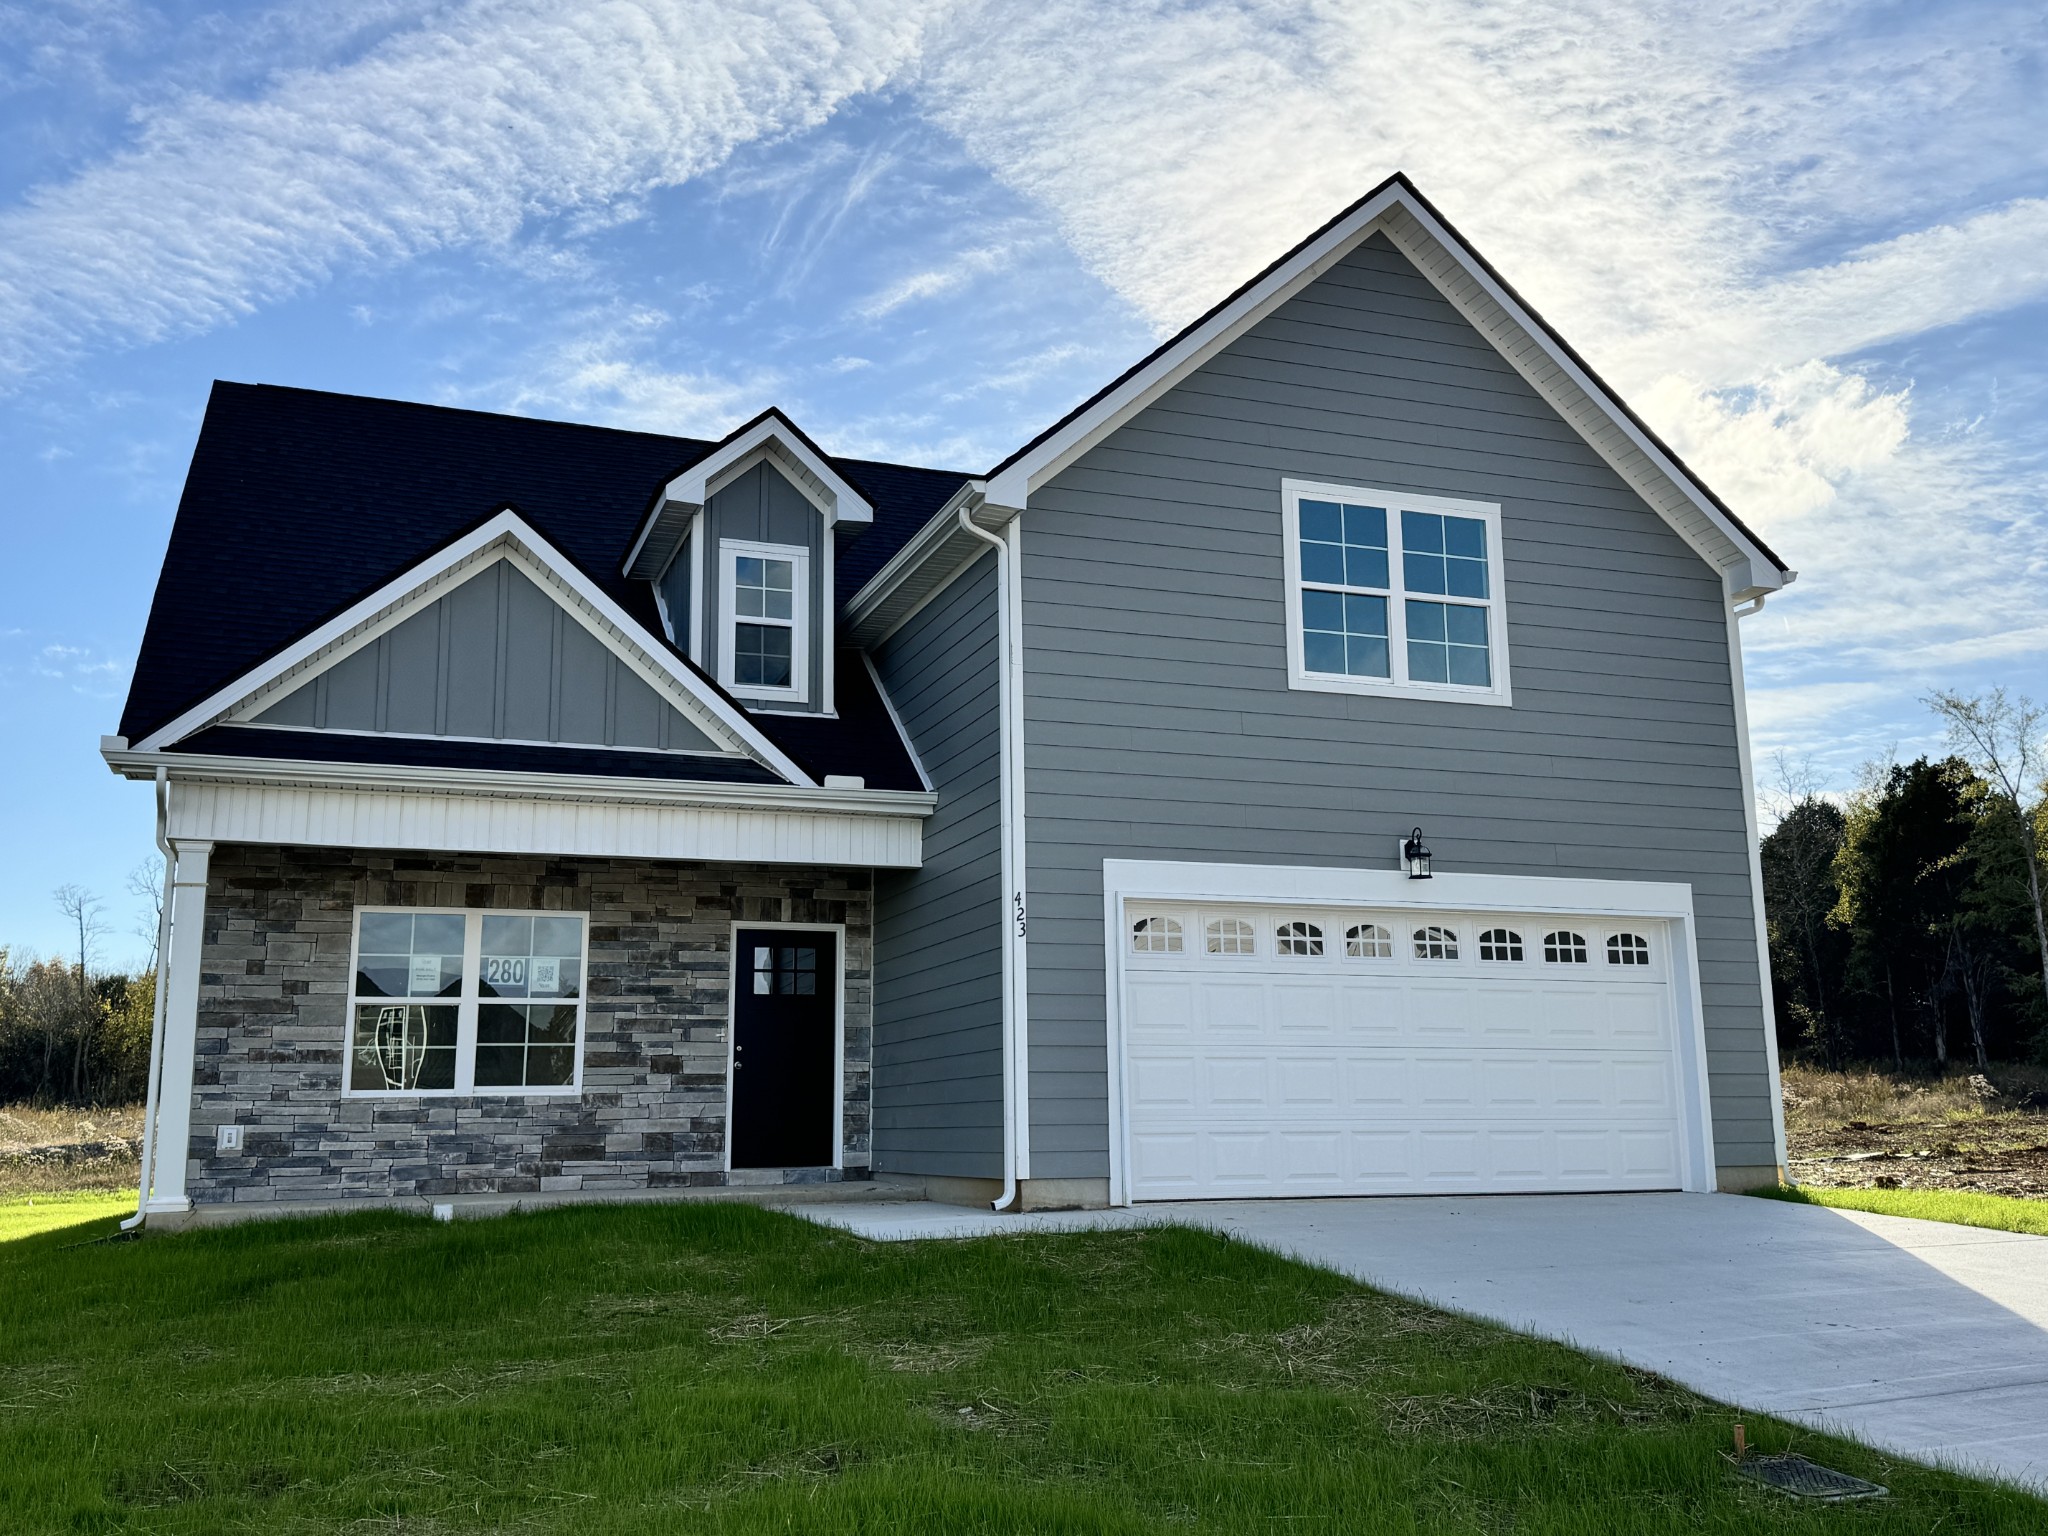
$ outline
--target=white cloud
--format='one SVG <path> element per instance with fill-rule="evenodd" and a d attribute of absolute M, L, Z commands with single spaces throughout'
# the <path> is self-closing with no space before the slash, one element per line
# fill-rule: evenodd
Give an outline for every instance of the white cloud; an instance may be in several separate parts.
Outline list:
<path fill-rule="evenodd" d="M 1768 722 L 1832 713 L 1861 733 L 1878 696 L 1900 701 L 1946 668 L 2019 665 L 2048 653 L 2048 530 L 2038 476 L 1982 438 L 1934 436 L 1917 418 L 1913 385 L 1845 362 L 1861 351 L 2048 295 L 2048 201 L 2012 197 L 2011 168 L 2032 163 L 2042 129 L 2038 46 L 2016 42 L 2013 14 L 1946 11 L 1884 25 L 1829 0 L 1700 8 L 1625 0 L 1532 0 L 1508 10 L 1470 0 L 1143 0 L 1108 13 L 1078 0 L 990 0 L 935 33 L 919 88 L 930 110 L 1003 180 L 1045 204 L 1086 264 L 1165 332 L 1186 321 L 1391 171 L 1403 170 L 1803 574 L 1750 630 L 1760 667 L 1755 699 Z M 1786 681 L 1805 689 L 1778 711 L 1767 694 Z"/>
<path fill-rule="evenodd" d="M 1638 397 L 1637 405 L 1659 425 L 1668 443 L 1730 503 L 1776 528 L 1830 505 L 1845 477 L 1877 468 L 1897 456 L 1908 435 L 1908 391 L 1883 392 L 1860 375 L 1814 360 L 1769 374 L 1748 389 L 1714 391 L 1683 375 L 1666 375 Z"/>
<path fill-rule="evenodd" d="M 995 247 L 984 246 L 959 253 L 943 265 L 913 273 L 890 284 L 879 292 L 854 306 L 854 314 L 860 319 L 872 322 L 881 319 L 910 304 L 951 293 L 963 287 L 974 278 L 998 269 L 1009 260 L 1007 251 Z"/>
<path fill-rule="evenodd" d="M 520 359 L 513 376 L 462 390 L 459 403 L 523 414 L 680 436 L 716 439 L 758 412 L 773 397 L 778 378 L 765 370 L 735 380 L 700 371 L 669 369 L 651 357 L 653 344 L 667 317 L 640 310 L 607 323 L 590 322 L 573 330 L 569 340 L 547 345 Z"/>
<path fill-rule="evenodd" d="M 96 699 L 118 698 L 125 689 L 131 663 L 96 649 L 62 642 L 47 642 L 27 653 L 20 662 L 0 665 L 0 680 L 22 675 L 60 684 L 75 694 Z M 0 633 L 0 639 L 28 639 L 28 630 L 13 629 Z"/>
<path fill-rule="evenodd" d="M 585 213 L 700 174 L 746 141 L 818 123 L 849 97 L 882 85 L 914 60 L 932 0 L 766 0 L 740 9 L 706 0 L 622 0 L 568 9 L 539 0 L 472 0 L 340 67 L 287 74 L 253 101 L 188 96 L 146 118 L 134 145 L 0 214 L 0 375 L 20 375 L 91 342 L 152 340 L 214 325 L 298 291 L 342 267 L 391 263 L 454 243 L 508 244 L 537 215 Z"/>

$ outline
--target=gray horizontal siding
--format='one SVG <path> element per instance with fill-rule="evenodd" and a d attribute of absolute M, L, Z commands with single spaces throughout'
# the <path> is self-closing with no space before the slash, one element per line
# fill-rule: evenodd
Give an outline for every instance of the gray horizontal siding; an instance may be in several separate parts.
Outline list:
<path fill-rule="evenodd" d="M 1025 595 L 1033 1176 L 1098 1177 L 1108 1170 L 1101 860 L 1116 857 L 1387 867 L 1395 837 L 1421 823 L 1442 868 L 1493 873 L 1675 881 L 1694 887 L 1718 1160 L 1725 1165 L 1772 1163 L 1772 1124 L 1723 597 L 1717 577 L 1390 245 L 1375 239 L 1032 496 L 1026 519 Z M 1500 502 L 1513 708 L 1290 691 L 1286 678 L 1280 495 L 1283 476 Z"/>
<path fill-rule="evenodd" d="M 988 554 L 914 616 L 879 650 L 876 666 L 940 798 L 925 828 L 921 869 L 877 873 L 873 1140 L 878 1171 L 992 1179 L 1001 1176 L 1002 1075 L 1000 926 L 1004 907 L 1001 879 L 998 631 L 993 554 Z"/>

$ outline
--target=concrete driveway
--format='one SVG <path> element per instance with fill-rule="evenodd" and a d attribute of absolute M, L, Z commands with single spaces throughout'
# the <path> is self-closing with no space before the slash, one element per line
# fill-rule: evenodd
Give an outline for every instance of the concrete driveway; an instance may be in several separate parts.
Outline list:
<path fill-rule="evenodd" d="M 932 1204 L 797 1207 L 798 1215 L 884 1240 L 1176 1221 L 1216 1229 L 1390 1290 L 1576 1345 L 1660 1372 L 1721 1401 L 1838 1431 L 1893 1452 L 2048 1490 L 2048 1239 L 1731 1196 L 1638 1195 L 1218 1202 L 1117 1211 L 1006 1216 Z"/>

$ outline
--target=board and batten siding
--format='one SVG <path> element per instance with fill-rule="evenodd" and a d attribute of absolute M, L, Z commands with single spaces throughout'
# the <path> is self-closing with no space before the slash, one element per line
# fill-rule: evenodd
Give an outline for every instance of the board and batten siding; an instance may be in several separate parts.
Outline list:
<path fill-rule="evenodd" d="M 703 613 L 694 617 L 700 625 L 701 655 L 713 676 L 723 675 L 722 546 L 725 539 L 799 547 L 808 552 L 807 624 L 810 639 L 807 663 L 809 684 L 807 702 L 752 701 L 749 708 L 815 713 L 822 710 L 826 625 L 820 620 L 824 574 L 824 520 L 814 505 L 780 472 L 764 462 L 746 471 L 711 496 L 706 507 L 708 532 L 702 593 Z"/>
<path fill-rule="evenodd" d="M 396 626 L 292 691 L 256 717 L 259 724 L 334 730 L 705 752 L 722 750 L 591 632 L 509 561 L 494 561 Z"/>
<path fill-rule="evenodd" d="M 1104 857 L 1392 868 L 1397 837 L 1420 824 L 1442 870 L 1685 882 L 1694 890 L 1717 1161 L 1724 1168 L 1769 1169 L 1776 1157 L 1725 603 L 1719 578 L 1383 237 L 1375 237 L 1031 496 L 1024 539 L 1033 1177 L 1102 1177 L 1108 1172 L 1102 882 Z M 1488 501 L 1501 505 L 1513 707 L 1290 690 L 1287 685 L 1281 499 L 1282 477 Z"/>
<path fill-rule="evenodd" d="M 1002 1177 L 1002 1004 L 999 654 L 994 554 L 986 554 L 910 618 L 875 654 L 877 669 L 939 797 L 924 827 L 922 868 L 876 874 L 873 1144 L 877 1172 L 985 1179 Z"/>

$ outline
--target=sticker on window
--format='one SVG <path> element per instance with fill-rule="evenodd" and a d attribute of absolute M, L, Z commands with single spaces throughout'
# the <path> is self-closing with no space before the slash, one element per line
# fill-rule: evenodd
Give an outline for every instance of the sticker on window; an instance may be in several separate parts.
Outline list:
<path fill-rule="evenodd" d="M 560 990 L 560 975 L 561 961 L 557 958 L 534 957 L 531 962 L 530 992 L 535 995 L 554 994 Z"/>
<path fill-rule="evenodd" d="M 441 957 L 437 955 L 414 955 L 411 960 L 408 994 L 418 996 L 432 996 L 438 994 L 441 986 Z"/>

